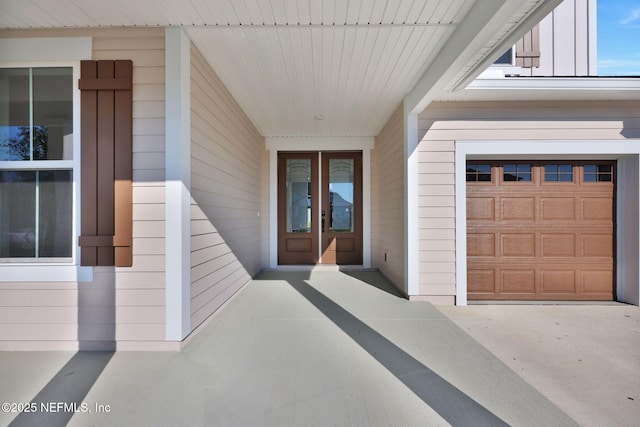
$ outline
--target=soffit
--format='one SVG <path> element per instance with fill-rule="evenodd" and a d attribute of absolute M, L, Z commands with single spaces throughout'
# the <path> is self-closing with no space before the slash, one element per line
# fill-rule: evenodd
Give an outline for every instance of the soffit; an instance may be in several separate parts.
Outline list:
<path fill-rule="evenodd" d="M 3 0 L 0 4 L 0 29 L 131 27 L 182 27 L 262 134 L 268 137 L 287 136 L 376 136 L 393 112 L 437 58 L 438 54 L 465 20 L 476 0 L 116 0 L 107 2 L 100 0 Z M 451 73 L 451 87 L 460 80 L 501 41 L 520 20 L 545 0 L 500 0 L 518 6 L 516 12 L 482 51 Z"/>

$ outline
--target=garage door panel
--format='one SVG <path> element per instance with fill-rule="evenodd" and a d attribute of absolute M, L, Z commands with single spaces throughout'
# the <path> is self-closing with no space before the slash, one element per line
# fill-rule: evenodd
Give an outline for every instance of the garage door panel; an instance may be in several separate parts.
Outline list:
<path fill-rule="evenodd" d="M 474 220 L 482 220 L 495 221 L 495 197 L 474 197 L 467 200 L 467 218 Z"/>
<path fill-rule="evenodd" d="M 596 271 L 592 270 L 593 271 L 582 271 L 581 274 L 582 278 L 583 292 L 586 294 L 599 294 L 610 295 L 610 290 L 613 279 L 613 273 L 609 270 Z"/>
<path fill-rule="evenodd" d="M 576 272 L 573 270 L 541 270 L 541 293 L 545 294 L 562 293 L 576 293 Z"/>
<path fill-rule="evenodd" d="M 576 218 L 575 211 L 576 202 L 574 198 L 545 197 L 541 198 L 542 214 L 542 221 L 575 221 Z"/>
<path fill-rule="evenodd" d="M 501 234 L 501 257 L 534 257 L 536 252 L 535 249 L 535 233 L 515 233 L 511 234 Z"/>
<path fill-rule="evenodd" d="M 502 211 L 501 219 L 504 221 L 535 221 L 535 197 L 521 198 L 512 197 L 514 198 L 501 198 L 501 213 Z"/>
<path fill-rule="evenodd" d="M 500 275 L 501 281 L 500 286 L 500 290 L 502 294 L 517 293 L 522 293 L 535 294 L 535 269 L 520 269 L 518 270 L 501 270 Z"/>
<path fill-rule="evenodd" d="M 554 175 L 544 173 L 547 162 L 532 165 L 532 182 L 503 181 L 501 166 L 494 166 L 492 181 L 485 183 L 476 182 L 467 186 L 467 269 L 469 299 L 500 300 L 612 300 L 614 296 L 614 225 L 615 188 L 611 182 L 598 182 L 599 177 L 591 177 L 591 182 L 584 182 L 583 162 L 573 162 L 572 182 L 552 182 Z M 600 162 L 611 166 L 612 171 L 614 163 Z"/>
<path fill-rule="evenodd" d="M 576 238 L 575 234 L 545 234 L 547 233 L 541 235 L 541 243 L 542 257 L 576 257 Z"/>
<path fill-rule="evenodd" d="M 468 291 L 472 293 L 479 293 L 490 294 L 490 295 L 495 293 L 495 270 L 479 270 L 469 269 L 467 274 L 468 278 Z"/>
<path fill-rule="evenodd" d="M 597 220 L 610 222 L 612 219 L 613 200 L 610 198 L 583 198 L 581 201 L 581 215 L 583 220 Z"/>
<path fill-rule="evenodd" d="M 605 257 L 609 258 L 613 257 L 613 236 L 609 233 L 607 234 L 582 234 L 581 239 L 582 254 L 586 257 Z"/>
<path fill-rule="evenodd" d="M 495 257 L 496 253 L 495 248 L 495 234 L 489 234 L 473 233 L 467 235 L 467 252 L 468 256 L 473 257 Z"/>

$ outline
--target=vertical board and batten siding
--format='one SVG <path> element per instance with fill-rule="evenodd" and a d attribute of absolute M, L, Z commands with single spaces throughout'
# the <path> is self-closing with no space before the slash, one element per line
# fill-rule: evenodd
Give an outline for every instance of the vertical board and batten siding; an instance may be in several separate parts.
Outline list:
<path fill-rule="evenodd" d="M 444 302 L 453 303 L 455 294 L 455 141 L 460 140 L 481 140 L 494 141 L 517 140 L 614 140 L 640 137 L 640 107 L 638 103 L 627 101 L 611 102 L 516 102 L 504 103 L 478 102 L 456 103 L 434 102 L 420 115 L 419 126 L 421 138 L 419 149 L 420 279 L 420 295 Z"/>
<path fill-rule="evenodd" d="M 264 139 L 259 133 L 197 49 L 192 46 L 191 53 L 191 295 L 191 328 L 195 328 L 213 313 L 254 276 L 262 267 L 263 240 L 261 211 L 262 203 Z"/>
<path fill-rule="evenodd" d="M 595 23 L 595 2 L 591 0 L 565 0 L 539 23 L 539 39 L 540 59 L 539 67 L 523 69 L 523 75 L 534 76 L 590 76 L 597 75 L 596 52 L 596 28 L 591 28 Z"/>
<path fill-rule="evenodd" d="M 164 274 L 165 269 L 164 238 L 164 29 L 112 29 L 96 30 L 65 30 L 17 31 L 7 33 L 7 37 L 93 37 L 93 60 L 130 59 L 133 66 L 133 267 L 94 267 L 94 282 L 80 283 L 70 282 L 0 283 L 0 348 L 5 349 L 48 349 L 107 348 L 117 342 L 117 349 L 166 349 L 165 339 Z"/>
<path fill-rule="evenodd" d="M 400 105 L 375 139 L 374 149 L 372 153 L 371 182 L 372 265 L 378 269 L 401 290 L 404 284 L 404 214 L 405 209 L 404 186 L 404 127 L 403 106 Z M 385 262 L 385 252 L 388 256 Z"/>

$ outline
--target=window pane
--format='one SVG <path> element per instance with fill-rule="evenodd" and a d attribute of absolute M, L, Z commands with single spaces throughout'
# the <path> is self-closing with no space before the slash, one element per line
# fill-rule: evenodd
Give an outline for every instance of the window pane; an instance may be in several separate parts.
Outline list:
<path fill-rule="evenodd" d="M 594 173 L 597 171 L 596 166 L 597 165 L 584 165 L 584 172 L 587 173 Z"/>
<path fill-rule="evenodd" d="M 552 164 L 550 165 L 545 165 L 544 168 L 545 173 L 544 176 L 544 182 L 573 182 L 573 165 L 569 164 Z"/>
<path fill-rule="evenodd" d="M 504 166 L 503 164 L 504 172 L 507 173 L 515 173 L 516 171 L 516 165 L 514 164 L 505 164 Z"/>
<path fill-rule="evenodd" d="M 0 258 L 9 258 L 36 257 L 36 175 L 36 171 L 0 171 Z"/>
<path fill-rule="evenodd" d="M 55 171 L 40 171 L 38 180 L 39 190 L 39 240 L 38 245 L 39 257 L 71 257 L 72 245 L 72 173 L 68 170 L 57 170 Z"/>
<path fill-rule="evenodd" d="M 509 65 L 512 64 L 512 49 L 514 48 L 509 48 L 506 52 L 501 55 L 495 62 L 495 64 L 505 64 Z"/>
<path fill-rule="evenodd" d="M 67 170 L 57 171 L 0 171 L 0 258 L 26 258 L 53 257 L 58 258 L 71 257 L 72 245 L 72 172 Z"/>
<path fill-rule="evenodd" d="M 23 160 L 30 160 L 30 128 L 29 99 L 29 69 L 0 69 L 0 161 Z"/>
<path fill-rule="evenodd" d="M 598 172 L 603 173 L 611 173 L 612 171 L 612 167 L 609 165 L 598 165 Z"/>
<path fill-rule="evenodd" d="M 287 159 L 286 164 L 287 213 L 287 232 L 311 233 L 311 159 Z"/>
<path fill-rule="evenodd" d="M 491 182 L 491 164 L 479 164 L 467 163 L 467 172 L 466 181 L 471 182 Z"/>
<path fill-rule="evenodd" d="M 532 166 L 529 164 L 504 164 L 503 167 L 503 181 L 508 181 L 531 182 L 531 174 Z"/>
<path fill-rule="evenodd" d="M 354 159 L 329 159 L 329 198 L 330 219 L 329 230 L 333 232 L 353 232 L 353 217 L 354 173 Z"/>
<path fill-rule="evenodd" d="M 584 165 L 584 182 L 613 182 L 613 169 L 611 165 L 599 165 L 592 164 L 588 165 Z"/>
<path fill-rule="evenodd" d="M 71 68 L 39 68 L 33 70 L 33 160 L 68 160 L 72 159 L 73 144 L 72 140 L 73 124 L 73 109 L 72 98 L 73 92 Z"/>

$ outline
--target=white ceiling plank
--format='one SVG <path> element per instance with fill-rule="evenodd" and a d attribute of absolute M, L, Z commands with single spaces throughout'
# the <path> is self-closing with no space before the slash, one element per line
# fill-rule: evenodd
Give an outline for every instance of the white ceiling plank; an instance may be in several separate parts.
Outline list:
<path fill-rule="evenodd" d="M 347 5 L 346 14 L 344 22 L 350 25 L 362 24 L 363 25 L 367 23 L 366 18 L 362 15 L 367 11 L 363 9 L 363 0 L 348 0 Z M 372 0 L 371 5 L 374 7 L 379 0 Z"/>
<path fill-rule="evenodd" d="M 46 28 L 51 21 L 55 25 L 61 25 L 61 23 L 47 12 L 46 9 L 42 8 L 31 0 L 12 0 L 10 1 L 3 2 L 3 6 L 8 12 L 10 14 L 14 16 L 23 16 L 27 18 L 25 21 L 29 28 Z"/>
<path fill-rule="evenodd" d="M 278 24 L 283 25 L 289 24 L 287 18 L 287 16 L 284 3 L 280 1 L 276 0 L 270 0 L 271 10 L 273 15 L 273 19 L 274 23 Z"/>
<path fill-rule="evenodd" d="M 326 18 L 331 25 L 342 25 L 347 23 L 348 9 L 351 2 L 355 2 L 360 0 L 331 0 L 327 2 L 327 10 L 325 8 Z"/>
<path fill-rule="evenodd" d="M 391 21 L 397 24 L 415 23 L 416 10 L 418 5 L 416 0 L 402 2 L 395 9 L 392 7 L 388 10 L 394 14 Z"/>

